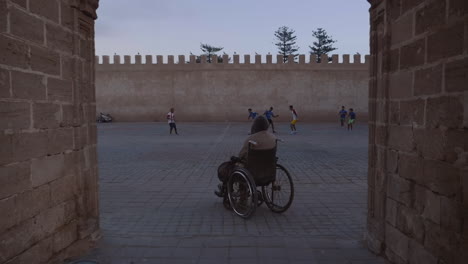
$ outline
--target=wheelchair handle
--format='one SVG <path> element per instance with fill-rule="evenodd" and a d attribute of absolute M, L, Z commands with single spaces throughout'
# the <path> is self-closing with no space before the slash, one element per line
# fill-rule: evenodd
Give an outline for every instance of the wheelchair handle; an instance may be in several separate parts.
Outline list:
<path fill-rule="evenodd" d="M 253 145 L 257 145 L 258 143 L 256 141 L 250 140 L 248 142 Z"/>

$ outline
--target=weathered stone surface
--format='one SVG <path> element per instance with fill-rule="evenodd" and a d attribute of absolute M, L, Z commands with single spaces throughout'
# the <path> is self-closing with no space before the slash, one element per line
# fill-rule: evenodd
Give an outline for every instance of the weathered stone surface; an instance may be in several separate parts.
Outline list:
<path fill-rule="evenodd" d="M 31 168 L 31 172 L 32 186 L 34 187 L 39 186 L 59 178 L 63 176 L 65 171 L 64 164 L 64 156 L 60 154 L 61 155 L 48 156 L 40 159 L 36 159 L 32 160 Z"/>
<path fill-rule="evenodd" d="M 461 184 L 460 174 L 460 170 L 458 168 L 454 167 L 447 163 L 429 160 L 424 160 L 423 178 L 419 183 L 438 193 L 442 194 L 446 196 L 460 196 L 461 192 L 460 184 Z"/>
<path fill-rule="evenodd" d="M 405 69 L 417 66 L 424 64 L 425 58 L 425 54 L 426 50 L 425 45 L 425 41 L 424 39 L 420 39 L 412 43 L 402 47 L 401 50 L 400 63 L 400 67 L 401 69 Z M 435 39 L 434 42 L 436 41 Z"/>
<path fill-rule="evenodd" d="M 406 179 L 402 178 L 397 175 L 390 175 L 392 176 L 388 176 L 387 193 L 388 197 L 394 200 L 407 206 L 407 207 L 411 207 L 413 198 L 412 193 L 414 188 L 414 184 Z"/>
<path fill-rule="evenodd" d="M 46 263 L 54 253 L 52 244 L 53 242 L 52 237 L 48 237 L 33 246 L 28 250 L 22 253 L 6 263 L 6 264 L 27 263 Z"/>
<path fill-rule="evenodd" d="M 2 69 L 0 69 L 0 98 L 6 98 L 10 97 L 10 75 L 9 71 Z"/>
<path fill-rule="evenodd" d="M 0 101 L 0 129 L 24 129 L 30 127 L 30 104 L 27 102 L 6 102 Z"/>
<path fill-rule="evenodd" d="M 42 185 L 29 191 L 27 191 L 20 194 L 16 197 L 16 203 L 18 214 L 18 223 L 31 218 L 32 217 L 37 215 L 41 212 L 45 210 L 50 207 L 51 203 L 50 194 L 50 189 L 49 185 Z M 34 171 L 31 172 L 34 173 Z"/>
<path fill-rule="evenodd" d="M 14 7 L 10 9 L 10 30 L 12 34 L 28 41 L 31 41 L 40 44 L 44 44 L 44 26 L 43 22 L 39 19 L 29 14 L 24 11 Z M 31 1 L 36 3 L 39 1 Z"/>
<path fill-rule="evenodd" d="M 426 95 L 439 94 L 442 90 L 442 65 L 437 66 L 426 69 L 419 70 L 415 72 L 414 89 L 414 96 Z"/>
<path fill-rule="evenodd" d="M 73 139 L 74 137 L 73 132 L 73 128 L 63 128 L 59 129 L 49 130 L 47 136 L 48 140 L 47 149 L 47 153 L 50 154 L 55 155 L 53 154 L 61 153 L 67 150 L 72 150 L 73 148 Z"/>
<path fill-rule="evenodd" d="M 390 49 L 389 54 L 386 58 L 388 62 L 389 71 L 393 73 L 400 69 L 400 49 L 398 48 L 395 49 L 391 50 Z"/>
<path fill-rule="evenodd" d="M 421 178 L 423 177 L 423 159 L 415 155 L 411 155 L 405 154 L 400 153 L 399 158 L 399 173 L 400 177 L 418 182 L 421 182 Z"/>
<path fill-rule="evenodd" d="M 29 63 L 29 54 L 28 47 L 25 43 L 20 41 L 4 35 L 5 34 L 0 34 L 0 49 L 3 52 L 0 52 L 0 64 L 10 65 L 11 66 L 23 68 L 27 68 Z"/>
<path fill-rule="evenodd" d="M 30 169 L 30 162 L 24 162 L 22 163 L 17 163 L 13 165 L 7 166 L 0 166 L 0 199 L 22 192 L 31 188 Z"/>
<path fill-rule="evenodd" d="M 48 145 L 47 137 L 47 133 L 43 131 L 38 131 L 40 132 L 35 132 L 17 133 L 13 135 L 12 140 L 13 145 L 14 149 L 13 156 L 15 161 L 19 161 L 28 160 L 32 158 L 36 158 L 44 156 L 47 154 L 47 143 Z"/>
<path fill-rule="evenodd" d="M 65 248 L 69 246 L 75 241 L 77 241 L 78 237 L 78 230 L 77 223 L 78 222 L 74 221 L 61 228 L 54 234 L 53 239 L 53 250 L 54 252 L 58 252 Z"/>
<path fill-rule="evenodd" d="M 65 52 L 69 52 L 74 50 L 74 39 L 73 34 L 61 27 L 48 23 L 46 24 L 47 40 L 47 46 L 52 49 L 61 51 Z"/>
<path fill-rule="evenodd" d="M 459 60 L 452 62 L 446 64 L 445 69 L 445 90 L 448 92 L 457 92 L 468 91 L 468 59 L 464 58 L 466 59 Z"/>
<path fill-rule="evenodd" d="M 466 14 L 468 11 L 468 4 L 466 1 L 462 0 L 449 0 L 449 12 L 450 16 L 454 16 L 455 15 L 461 16 L 466 15 Z"/>
<path fill-rule="evenodd" d="M 56 0 L 50 0 L 45 2 L 41 1 L 30 1 L 29 6 L 30 11 L 33 13 L 37 14 L 53 21 L 57 23 L 59 22 L 59 2 Z"/>
<path fill-rule="evenodd" d="M 61 25 L 66 27 L 71 30 L 74 30 L 75 20 L 75 9 L 69 8 L 68 3 L 63 1 L 61 1 Z"/>
<path fill-rule="evenodd" d="M 48 100 L 51 101 L 72 102 L 73 90 L 72 82 L 70 81 L 62 80 L 54 78 L 48 78 L 47 83 L 47 88 Z"/>
<path fill-rule="evenodd" d="M 415 137 L 416 149 L 419 155 L 427 159 L 440 160 L 444 160 L 445 156 L 445 151 L 447 143 L 447 139 L 444 131 L 440 129 L 424 129 L 414 129 L 414 133 Z"/>
<path fill-rule="evenodd" d="M 35 46 L 31 46 L 31 60 L 30 58 L 31 63 L 31 67 L 33 70 L 42 72 L 53 75 L 60 75 L 60 56 L 57 52 L 47 49 Z"/>
<path fill-rule="evenodd" d="M 386 224 L 385 227 L 385 241 L 387 245 L 393 245 L 392 247 L 392 251 L 393 251 L 399 256 L 405 259 L 408 254 L 409 246 L 409 241 L 408 237 L 403 234 L 402 232 L 388 224 Z"/>
<path fill-rule="evenodd" d="M 405 41 L 409 39 L 413 36 L 413 14 L 409 13 L 401 17 L 393 23 L 392 22 L 391 37 L 391 41 L 392 45 L 398 44 L 403 41 Z"/>
<path fill-rule="evenodd" d="M 421 244 L 424 243 L 424 223 L 423 218 L 413 209 L 402 205 L 398 207 L 397 223 L 397 227 L 403 233 L 409 237 L 414 239 Z M 405 257 L 407 256 L 402 256 Z"/>
<path fill-rule="evenodd" d="M 446 8 L 446 1 L 432 1 L 416 12 L 415 16 L 416 26 L 415 25 L 416 34 L 421 34 L 427 31 L 431 31 L 445 24 Z"/>
<path fill-rule="evenodd" d="M 415 193 L 414 202 L 414 208 L 422 217 L 431 221 L 439 225 L 441 217 L 441 196 L 433 192 L 425 187 L 419 185 L 415 185 L 414 195 Z"/>
<path fill-rule="evenodd" d="M 464 34 L 464 27 L 463 23 L 460 23 L 443 30 L 438 31 L 432 35 L 429 36 L 427 42 L 427 58 L 428 62 L 433 62 L 445 58 L 452 56 L 459 55 L 463 53 Z"/>
<path fill-rule="evenodd" d="M 46 91 L 45 78 L 41 75 L 34 74 L 15 71 L 11 71 L 12 81 L 12 87 L 13 97 L 23 99 L 44 100 L 46 97 Z"/>
<path fill-rule="evenodd" d="M 437 264 L 438 262 L 437 258 L 432 254 L 434 253 L 424 248 L 423 244 L 413 240 L 410 240 L 409 247 L 409 263 L 412 263 Z"/>
<path fill-rule="evenodd" d="M 405 11 L 407 11 L 417 6 L 426 0 L 405 0 L 400 2 L 402 2 L 402 9 Z"/>
<path fill-rule="evenodd" d="M 0 33 L 6 32 L 8 23 L 7 18 L 8 11 L 7 6 L 7 1 L 5 0 L 0 0 Z"/>
<path fill-rule="evenodd" d="M 464 108 L 463 102 L 463 98 L 456 96 L 442 96 L 440 97 L 427 99 L 426 112 L 426 127 L 433 128 L 443 127 L 450 128 L 457 128 L 461 126 L 463 122 Z"/>
<path fill-rule="evenodd" d="M 75 195 L 78 195 L 78 188 L 76 179 L 74 174 L 69 174 L 58 179 L 50 183 L 51 195 L 51 201 L 52 205 L 56 205 L 74 198 Z"/>
<path fill-rule="evenodd" d="M 416 127 L 420 127 L 424 125 L 424 121 L 425 105 L 426 104 L 425 100 L 421 99 L 417 99 L 415 100 L 405 101 L 401 101 L 400 104 L 400 124 L 403 125 L 410 125 Z"/>
<path fill-rule="evenodd" d="M 388 221 L 386 222 L 394 227 L 396 227 L 397 226 L 398 204 L 395 200 L 391 199 L 387 199 L 386 202 L 386 211 L 385 220 Z"/>
<path fill-rule="evenodd" d="M 388 146 L 393 149 L 397 150 L 406 151 L 408 152 L 413 150 L 414 148 L 413 129 L 411 127 L 397 126 L 389 126 L 389 133 Z"/>
<path fill-rule="evenodd" d="M 3 199 L 0 200 L 0 210 L 2 213 L 2 217 L 0 220 L 0 234 L 4 232 L 8 229 L 12 227 L 17 224 L 16 207 L 16 197 L 15 198 L 14 196 Z"/>
<path fill-rule="evenodd" d="M 58 128 L 61 121 L 62 115 L 61 117 L 60 105 L 51 103 L 34 103 L 33 108 L 34 128 Z"/>
<path fill-rule="evenodd" d="M 13 160 L 13 149 L 12 136 L 7 134 L 0 134 L 0 144 L 3 148 L 0 148 L 0 165 L 8 164 L 12 162 Z"/>
<path fill-rule="evenodd" d="M 389 105 L 389 121 L 391 125 L 399 125 L 400 123 L 400 102 L 390 102 Z M 370 116 L 369 114 L 369 119 L 372 120 Z"/>
<path fill-rule="evenodd" d="M 390 74 L 389 77 L 389 97 L 392 99 L 406 98 L 411 96 L 412 94 L 413 80 L 413 72 L 407 71 L 405 72 L 399 72 L 394 74 Z"/>
<path fill-rule="evenodd" d="M 441 217 L 441 227 L 445 229 L 450 230 L 456 233 L 461 234 L 463 222 L 463 204 L 459 202 L 459 200 L 445 197 L 441 197 L 441 215 L 444 217 Z"/>

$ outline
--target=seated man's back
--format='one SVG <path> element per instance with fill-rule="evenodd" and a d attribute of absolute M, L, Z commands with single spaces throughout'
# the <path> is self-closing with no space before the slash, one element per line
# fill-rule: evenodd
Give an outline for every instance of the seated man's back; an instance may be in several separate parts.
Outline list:
<path fill-rule="evenodd" d="M 267 120 L 262 116 L 258 116 L 254 121 L 251 131 L 251 135 L 246 139 L 241 150 L 239 154 L 239 158 L 244 161 L 246 160 L 249 147 L 249 141 L 252 141 L 256 143 L 251 145 L 251 148 L 261 150 L 266 149 L 270 149 L 275 148 L 277 137 L 268 131 L 269 124 Z"/>

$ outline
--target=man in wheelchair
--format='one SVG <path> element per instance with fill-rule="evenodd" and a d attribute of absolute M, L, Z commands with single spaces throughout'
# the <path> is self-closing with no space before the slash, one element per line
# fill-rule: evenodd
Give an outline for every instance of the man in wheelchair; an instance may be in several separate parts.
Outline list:
<path fill-rule="evenodd" d="M 246 162 L 249 149 L 263 150 L 275 148 L 277 139 L 276 136 L 269 132 L 268 133 L 269 124 L 266 118 L 262 116 L 259 116 L 255 118 L 251 128 L 251 134 L 245 141 L 239 153 L 238 157 L 233 156 L 230 161 L 222 163 L 218 168 L 218 178 L 222 183 L 218 185 L 218 190 L 215 191 L 215 194 L 220 197 L 225 197 L 226 185 L 229 176 L 232 170 L 237 166 L 241 166 Z"/>

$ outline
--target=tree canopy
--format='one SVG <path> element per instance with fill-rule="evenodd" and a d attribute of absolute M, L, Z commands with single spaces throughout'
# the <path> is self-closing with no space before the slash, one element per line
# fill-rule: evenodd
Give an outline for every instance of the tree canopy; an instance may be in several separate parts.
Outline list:
<path fill-rule="evenodd" d="M 274 44 L 277 46 L 280 55 L 283 55 L 283 62 L 287 62 L 288 60 L 288 56 L 290 55 L 294 55 L 294 57 L 298 56 L 297 52 L 299 48 L 296 44 L 296 40 L 297 38 L 295 35 L 295 31 L 286 26 L 282 26 L 277 29 L 274 34 L 278 41 Z"/>
<path fill-rule="evenodd" d="M 318 28 L 311 34 L 318 40 L 313 42 L 313 46 L 309 46 L 310 50 L 311 48 L 310 54 L 314 54 L 317 55 L 317 62 L 321 62 L 321 55 L 325 54 L 329 55 L 327 54 L 337 48 L 333 47 L 333 43 L 336 43 L 337 41 L 332 39 L 323 28 Z"/>

